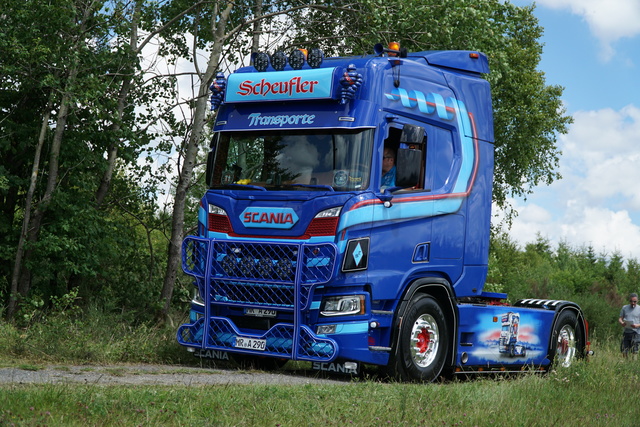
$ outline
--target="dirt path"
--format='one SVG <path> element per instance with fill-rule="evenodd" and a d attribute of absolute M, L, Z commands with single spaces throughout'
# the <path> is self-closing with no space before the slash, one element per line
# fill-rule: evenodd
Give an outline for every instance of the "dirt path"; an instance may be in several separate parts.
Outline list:
<path fill-rule="evenodd" d="M 60 366 L 22 368 L 18 367 L 0 368 L 0 387 L 7 384 L 45 384 L 76 383 L 100 385 L 173 385 L 189 386 L 194 385 L 237 384 L 348 384 L 350 380 L 344 377 L 320 377 L 313 373 L 285 371 L 266 372 L 258 371 L 244 371 L 233 369 L 221 369 L 155 365 L 121 365 L 99 366 Z"/>

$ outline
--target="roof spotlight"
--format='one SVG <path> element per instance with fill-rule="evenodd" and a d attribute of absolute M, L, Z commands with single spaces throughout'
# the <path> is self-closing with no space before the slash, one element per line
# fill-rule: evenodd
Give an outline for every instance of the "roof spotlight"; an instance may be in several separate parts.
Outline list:
<path fill-rule="evenodd" d="M 285 67 L 287 63 L 287 58 L 285 53 L 281 51 L 277 51 L 279 52 L 274 53 L 271 58 L 271 64 L 275 70 L 280 71 L 282 71 Z"/>
<path fill-rule="evenodd" d="M 306 58 L 305 51 L 304 51 L 300 49 L 294 49 L 289 56 L 289 63 L 293 69 L 298 70 L 300 70 L 303 66 Z"/>
<path fill-rule="evenodd" d="M 254 66 L 258 71 L 262 72 L 266 71 L 267 68 L 269 64 L 269 55 L 263 52 L 252 53 L 252 58 Z"/>
<path fill-rule="evenodd" d="M 307 58 L 307 63 L 313 68 L 317 68 L 322 64 L 324 57 L 324 55 L 322 50 L 318 48 L 314 48 L 309 51 Z"/>
<path fill-rule="evenodd" d="M 396 42 L 389 42 L 388 45 L 387 51 L 389 56 L 391 57 L 400 56 L 400 43 Z"/>

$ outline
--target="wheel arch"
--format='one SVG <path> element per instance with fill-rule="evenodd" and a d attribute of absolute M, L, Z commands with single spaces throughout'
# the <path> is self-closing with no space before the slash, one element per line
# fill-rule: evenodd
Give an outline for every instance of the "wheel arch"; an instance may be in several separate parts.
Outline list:
<path fill-rule="evenodd" d="M 445 320 L 447 324 L 448 331 L 451 337 L 449 348 L 447 350 L 447 360 L 445 368 L 454 366 L 456 353 L 457 341 L 458 312 L 455 300 L 455 294 L 451 285 L 446 279 L 439 277 L 425 277 L 414 280 L 406 289 L 398 305 L 394 318 L 392 340 L 391 342 L 394 354 L 398 351 L 399 343 L 400 328 L 402 324 L 402 320 L 411 301 L 417 296 L 428 296 L 433 298 L 440 306 L 445 316 Z"/>
<path fill-rule="evenodd" d="M 588 325 L 584 316 L 584 314 L 578 304 L 567 301 L 557 307 L 555 313 L 551 329 L 552 333 L 549 339 L 548 346 L 549 353 L 553 348 L 555 338 L 553 331 L 555 331 L 559 319 L 562 314 L 566 312 L 571 312 L 575 314 L 580 327 L 575 329 L 579 333 L 582 345 L 579 349 L 579 357 L 584 357 L 586 353 L 586 349 L 588 344 Z"/>

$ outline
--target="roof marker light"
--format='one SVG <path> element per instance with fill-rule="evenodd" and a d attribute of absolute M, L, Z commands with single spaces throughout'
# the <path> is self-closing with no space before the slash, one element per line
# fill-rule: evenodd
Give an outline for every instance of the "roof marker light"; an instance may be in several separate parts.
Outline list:
<path fill-rule="evenodd" d="M 479 53 L 475 52 L 471 52 L 470 54 L 469 52 L 469 57 L 473 59 L 479 59 L 480 56 Z"/>
<path fill-rule="evenodd" d="M 388 55 L 391 57 L 399 56 L 400 52 L 400 44 L 397 42 L 389 42 L 387 52 L 388 50 Z"/>

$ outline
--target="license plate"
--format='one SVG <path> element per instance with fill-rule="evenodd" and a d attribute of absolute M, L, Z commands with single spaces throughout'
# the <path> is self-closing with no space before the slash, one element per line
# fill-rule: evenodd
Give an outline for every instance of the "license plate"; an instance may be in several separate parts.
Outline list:
<path fill-rule="evenodd" d="M 245 309 L 245 315 L 249 316 L 260 317 L 272 317 L 270 318 L 276 317 L 277 313 L 275 310 L 262 309 L 258 308 L 249 308 Z"/>
<path fill-rule="evenodd" d="M 263 351 L 266 349 L 266 339 L 260 339 L 241 337 L 236 337 L 234 347 L 243 349 Z"/>

